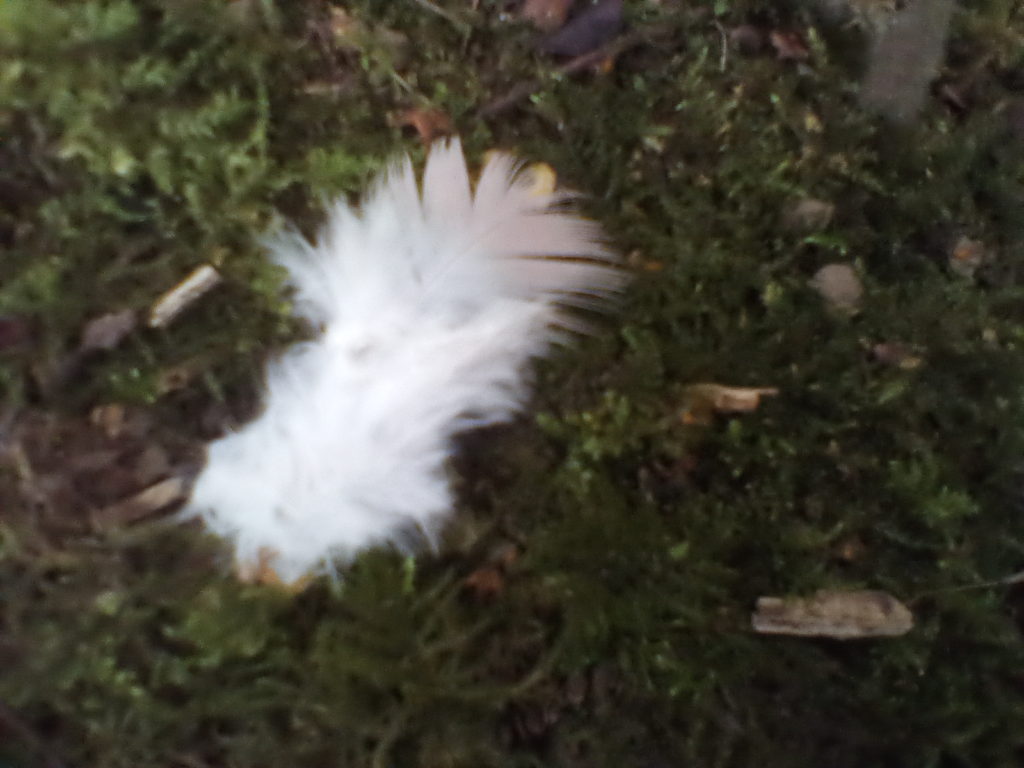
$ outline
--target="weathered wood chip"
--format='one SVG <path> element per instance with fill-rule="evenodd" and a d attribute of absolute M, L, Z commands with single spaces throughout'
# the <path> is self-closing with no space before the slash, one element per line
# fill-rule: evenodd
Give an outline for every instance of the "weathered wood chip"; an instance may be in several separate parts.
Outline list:
<path fill-rule="evenodd" d="M 868 590 L 854 591 L 836 591 L 822 590 L 808 598 L 782 597 L 762 597 L 757 600 L 756 611 L 752 617 L 752 628 L 759 633 L 850 639 L 899 636 L 909 631 L 914 625 L 913 615 L 908 608 L 895 598 L 885 592 Z"/>
<path fill-rule="evenodd" d="M 148 318 L 148 326 L 152 328 L 164 327 L 183 311 L 220 282 L 221 276 L 214 267 L 208 264 L 204 264 L 191 272 L 186 278 L 160 297 L 151 307 Z"/>
<path fill-rule="evenodd" d="M 185 498 L 188 492 L 188 481 L 185 477 L 174 476 L 159 482 L 128 498 L 106 507 L 95 514 L 94 521 L 100 526 L 135 522 Z"/>

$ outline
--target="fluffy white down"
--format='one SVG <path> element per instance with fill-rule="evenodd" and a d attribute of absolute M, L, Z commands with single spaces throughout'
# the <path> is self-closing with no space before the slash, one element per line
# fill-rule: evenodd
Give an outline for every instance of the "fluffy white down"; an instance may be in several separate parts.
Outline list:
<path fill-rule="evenodd" d="M 574 324 L 561 310 L 566 303 L 599 306 L 625 280 L 597 225 L 564 210 L 565 196 L 531 188 L 529 176 L 510 155 L 492 155 L 472 191 L 461 146 L 457 141 L 432 147 L 420 191 L 409 159 L 398 162 L 374 184 L 360 212 L 339 201 L 315 245 L 291 233 L 271 243 L 273 259 L 288 270 L 298 313 L 323 330 L 315 339 L 292 348 L 268 367 L 264 410 L 253 422 L 211 444 L 186 512 L 233 542 L 242 570 L 266 559 L 282 581 L 292 582 L 336 559 L 347 560 L 368 545 L 401 541 L 411 530 L 433 535 L 453 504 L 445 472 L 453 436 L 464 429 L 507 420 L 521 404 L 525 393 L 524 369 L 530 358 L 541 355 Z"/>

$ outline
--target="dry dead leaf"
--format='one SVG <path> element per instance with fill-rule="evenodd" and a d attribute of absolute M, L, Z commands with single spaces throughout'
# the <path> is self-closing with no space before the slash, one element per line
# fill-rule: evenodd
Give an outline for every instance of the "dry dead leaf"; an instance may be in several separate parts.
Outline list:
<path fill-rule="evenodd" d="M 912 348 L 907 345 L 896 342 L 886 342 L 877 344 L 872 347 L 872 355 L 875 360 L 883 364 L 906 370 L 912 370 L 921 366 L 924 362 L 923 358 L 916 354 Z"/>
<path fill-rule="evenodd" d="M 211 289 L 221 282 L 221 277 L 217 271 L 212 265 L 204 264 L 192 271 L 186 278 L 160 297 L 151 307 L 148 319 L 148 326 L 152 328 L 159 328 L 167 325 L 183 311 Z"/>
<path fill-rule="evenodd" d="M 772 387 L 735 387 L 712 383 L 698 383 L 687 386 L 684 393 L 685 405 L 681 417 L 684 424 L 706 424 L 711 422 L 714 413 L 735 413 L 750 412 L 758 409 L 762 397 L 777 396 L 779 389 Z"/>
<path fill-rule="evenodd" d="M 647 259 L 645 258 L 640 250 L 634 250 L 629 253 L 626 258 L 626 263 L 630 268 L 649 272 L 661 272 L 664 268 L 664 263 L 660 261 Z"/>
<path fill-rule="evenodd" d="M 769 40 L 776 53 L 778 60 L 785 60 L 804 61 L 809 58 L 810 52 L 800 33 L 790 31 L 772 30 L 769 36 Z"/>
<path fill-rule="evenodd" d="M 89 321 L 83 330 L 79 347 L 80 352 L 84 353 L 99 350 L 110 350 L 117 346 L 124 338 L 136 328 L 137 323 L 135 311 L 130 309 L 117 312 L 107 313 Z"/>
<path fill-rule="evenodd" d="M 842 541 L 833 550 L 835 558 L 843 562 L 850 563 L 856 562 L 863 558 L 867 551 L 867 547 L 859 537 L 853 536 Z"/>
<path fill-rule="evenodd" d="M 89 422 L 93 425 L 99 427 L 108 439 L 115 439 L 121 435 L 125 424 L 125 410 L 123 405 L 114 403 L 97 406 L 92 409 L 89 414 Z"/>
<path fill-rule="evenodd" d="M 477 599 L 482 600 L 495 598 L 503 592 L 505 587 L 505 577 L 500 567 L 493 565 L 486 565 L 472 572 L 463 582 L 464 587 Z"/>
<path fill-rule="evenodd" d="M 760 597 L 757 601 L 756 611 L 752 617 L 752 627 L 759 633 L 850 639 L 899 636 L 909 631 L 914 625 L 913 615 L 905 605 L 887 593 L 869 590 L 844 592 L 822 590 L 807 598 Z"/>
<path fill-rule="evenodd" d="M 309 574 L 304 575 L 292 583 L 283 581 L 273 566 L 273 562 L 278 558 L 278 552 L 265 547 L 260 549 L 255 563 L 245 563 L 235 562 L 236 577 L 242 582 L 264 585 L 278 588 L 293 594 L 301 592 L 312 583 L 313 577 Z"/>
<path fill-rule="evenodd" d="M 164 395 L 185 388 L 195 377 L 198 371 L 195 363 L 185 363 L 162 370 L 159 374 L 157 380 L 157 390 L 160 395 Z"/>
<path fill-rule="evenodd" d="M 567 20 L 569 12 L 574 4 L 574 0 L 525 0 L 519 14 L 521 18 L 530 22 L 542 31 L 550 33 L 562 27 Z"/>
<path fill-rule="evenodd" d="M 488 562 L 475 570 L 463 580 L 463 586 L 475 599 L 482 600 L 492 599 L 500 595 L 505 589 L 507 573 L 517 562 L 521 553 L 519 546 L 513 543 L 506 543 L 491 551 Z"/>
<path fill-rule="evenodd" d="M 961 237 L 955 244 L 949 255 L 949 265 L 951 270 L 961 277 L 972 278 L 977 270 L 987 259 L 986 249 L 983 242 L 965 237 Z"/>
<path fill-rule="evenodd" d="M 429 146 L 438 138 L 450 135 L 455 131 L 448 115 L 441 110 L 433 108 L 412 108 L 401 114 L 398 119 L 398 125 L 403 126 L 410 126 L 414 128 L 421 141 L 425 146 Z"/>

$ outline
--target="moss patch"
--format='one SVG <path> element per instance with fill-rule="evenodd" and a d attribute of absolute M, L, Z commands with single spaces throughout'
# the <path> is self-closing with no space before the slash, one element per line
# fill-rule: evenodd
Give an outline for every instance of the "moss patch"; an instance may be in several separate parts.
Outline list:
<path fill-rule="evenodd" d="M 832 37 L 795 3 L 634 3 L 626 8 L 633 28 L 652 32 L 603 74 L 559 75 L 535 49 L 536 34 L 489 3 L 351 2 L 343 18 L 320 2 L 0 2 L 0 314 L 30 339 L 0 346 L 5 415 L 45 412 L 78 435 L 91 408 L 111 401 L 144 406 L 154 443 L 199 442 L 252 401 L 263 357 L 298 334 L 258 238 L 285 219 L 312 228 L 324 195 L 355 195 L 394 150 L 422 154 L 398 116 L 413 107 L 443 109 L 475 156 L 497 145 L 553 165 L 636 264 L 637 278 L 620 312 L 594 338 L 538 367 L 539 388 L 529 418 L 467 439 L 456 478 L 462 503 L 441 554 L 366 553 L 338 583 L 320 581 L 297 598 L 235 583 L 217 543 L 161 520 L 111 528 L 90 525 L 88 505 L 46 495 L 63 459 L 59 445 L 24 446 L 5 425 L 0 497 L 0 762 L 105 766 L 324 766 L 1015 765 L 1024 747 L 1019 587 L 978 585 L 1018 573 L 1024 560 L 1020 500 L 1024 446 L 1022 262 L 1024 255 L 1021 17 L 1011 4 L 966 3 L 958 12 L 943 80 L 971 96 L 957 105 L 935 98 L 918 128 L 895 132 L 860 112 L 855 77 L 833 52 Z M 847 644 L 752 635 L 748 615 L 758 595 L 808 593 L 821 588 L 886 590 L 912 605 L 918 626 L 904 638 Z M 47 386 L 91 318 L 123 309 L 141 310 L 202 262 L 215 263 L 226 283 L 164 331 L 138 330 L 56 387 Z M 753 413 L 683 423 L 685 385 L 705 381 L 780 388 Z M 831 312 L 808 282 L 822 265 L 850 263 L 865 287 L 857 314 Z M 741 26 L 798 34 L 809 51 L 803 63 L 728 48 L 729 31 Z M 834 204 L 835 215 L 811 228 L 794 227 L 787 212 L 807 198 Z M 479 109 L 521 83 L 537 80 L 537 91 L 497 117 L 479 118 Z M 963 237 L 980 243 L 987 258 L 967 277 L 949 261 Z M 487 591 L 465 584 L 483 568 L 495 573 Z M 903 348 L 916 366 L 878 352 Z"/>

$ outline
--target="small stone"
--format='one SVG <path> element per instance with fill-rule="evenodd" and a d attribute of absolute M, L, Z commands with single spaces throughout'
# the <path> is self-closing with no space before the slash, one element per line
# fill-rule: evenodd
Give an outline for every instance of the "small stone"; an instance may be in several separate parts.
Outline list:
<path fill-rule="evenodd" d="M 858 312 L 863 293 L 863 287 L 860 279 L 853 267 L 847 264 L 835 263 L 822 267 L 809 282 L 810 286 L 820 294 L 830 306 L 843 312 L 854 313 Z"/>
<path fill-rule="evenodd" d="M 835 212 L 835 205 L 829 202 L 811 198 L 806 198 L 797 202 L 786 211 L 783 218 L 785 226 L 790 230 L 802 232 L 816 232 L 826 229 L 831 222 Z"/>
<path fill-rule="evenodd" d="M 96 350 L 110 350 L 117 346 L 124 338 L 136 328 L 137 322 L 135 311 L 129 309 L 105 314 L 88 322 L 83 330 L 80 345 L 80 349 L 84 352 L 90 352 Z"/>

